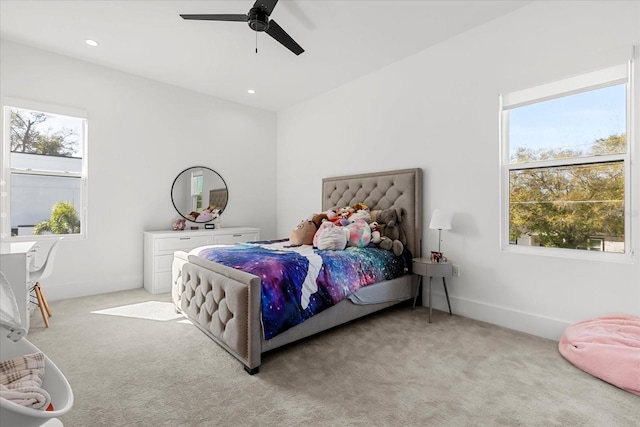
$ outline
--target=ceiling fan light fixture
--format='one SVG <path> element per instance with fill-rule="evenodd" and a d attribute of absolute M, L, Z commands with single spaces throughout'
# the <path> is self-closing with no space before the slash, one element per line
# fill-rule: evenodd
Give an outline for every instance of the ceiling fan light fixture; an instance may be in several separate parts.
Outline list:
<path fill-rule="evenodd" d="M 259 8 L 255 7 L 249 11 L 247 22 L 250 28 L 257 32 L 261 32 L 266 31 L 269 27 L 269 21 L 268 14 L 263 10 Z"/>

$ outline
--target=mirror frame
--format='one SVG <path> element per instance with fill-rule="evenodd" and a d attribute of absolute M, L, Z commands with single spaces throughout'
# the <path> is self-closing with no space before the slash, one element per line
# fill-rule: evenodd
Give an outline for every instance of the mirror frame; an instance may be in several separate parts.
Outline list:
<path fill-rule="evenodd" d="M 220 209 L 220 214 L 221 216 L 228 204 L 229 195 L 228 197 L 228 187 L 226 182 L 219 173 L 212 169 L 208 167 L 204 166 L 193 166 L 185 169 L 178 174 L 174 180 L 172 184 L 171 191 L 171 200 L 174 207 L 176 211 L 180 216 L 188 221 L 192 222 L 196 222 L 198 221 L 193 221 L 187 217 L 191 211 L 187 212 L 181 212 L 176 205 L 174 198 L 174 191 L 176 184 L 181 177 L 186 173 L 192 170 L 200 169 L 209 171 L 214 174 L 214 179 L 218 178 L 224 186 L 224 188 L 227 192 L 227 197 L 224 206 L 217 207 Z M 209 220 L 211 221 L 200 222 L 204 224 L 215 220 Z"/>

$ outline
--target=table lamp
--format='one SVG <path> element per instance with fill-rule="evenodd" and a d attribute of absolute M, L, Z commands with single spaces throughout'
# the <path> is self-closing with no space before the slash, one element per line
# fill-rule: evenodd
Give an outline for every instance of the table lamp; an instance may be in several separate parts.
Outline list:
<path fill-rule="evenodd" d="M 441 252 L 441 230 L 445 229 L 446 230 L 451 230 L 451 221 L 450 216 L 438 209 L 434 209 L 431 220 L 429 226 L 430 229 L 438 229 L 439 232 L 438 237 L 438 252 Z"/>

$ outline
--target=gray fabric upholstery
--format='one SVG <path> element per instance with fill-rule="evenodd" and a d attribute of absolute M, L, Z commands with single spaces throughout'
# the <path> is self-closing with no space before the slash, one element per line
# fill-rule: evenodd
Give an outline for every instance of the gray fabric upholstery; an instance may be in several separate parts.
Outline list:
<path fill-rule="evenodd" d="M 411 275 L 405 275 L 400 278 L 394 279 L 392 286 L 389 281 L 385 281 L 366 286 L 351 294 L 348 298 L 352 303 L 361 305 L 372 304 L 377 304 L 383 302 L 399 302 L 413 297 L 414 293 L 414 289 Z M 403 283 L 402 279 L 406 279 L 408 283 Z"/>
<path fill-rule="evenodd" d="M 182 282 L 184 287 L 180 300 L 180 308 L 198 327 L 238 358 L 250 369 L 260 365 L 261 322 L 260 317 L 260 279 L 256 276 L 191 255 L 182 268 Z"/>

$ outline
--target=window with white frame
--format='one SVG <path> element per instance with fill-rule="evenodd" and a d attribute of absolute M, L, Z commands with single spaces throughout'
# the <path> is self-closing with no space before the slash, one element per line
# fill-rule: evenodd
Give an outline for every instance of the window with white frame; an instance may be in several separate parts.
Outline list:
<path fill-rule="evenodd" d="M 202 208 L 203 178 L 203 172 L 200 170 L 191 173 L 191 210 L 193 211 L 200 212 Z"/>
<path fill-rule="evenodd" d="M 630 254 L 630 148 L 630 89 L 631 63 L 597 71 L 541 86 L 507 94 L 501 96 L 501 113 L 502 245 L 504 249 L 544 254 L 568 254 L 567 249 L 575 256 L 588 251 L 622 254 Z"/>
<path fill-rule="evenodd" d="M 87 125 L 86 114 L 78 110 L 17 100 L 6 99 L 3 106 L 3 138 L 2 155 L 3 159 L 1 235 L 3 239 L 26 239 L 33 240 L 45 235 L 63 235 L 71 237 L 86 237 L 86 214 L 87 168 L 86 156 L 87 142 Z"/>

